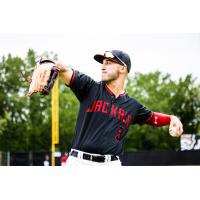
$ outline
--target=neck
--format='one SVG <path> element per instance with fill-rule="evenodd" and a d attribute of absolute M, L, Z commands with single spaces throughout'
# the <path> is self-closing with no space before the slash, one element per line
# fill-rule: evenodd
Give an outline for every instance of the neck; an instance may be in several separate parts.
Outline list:
<path fill-rule="evenodd" d="M 115 96 L 117 98 L 119 95 L 124 93 L 125 91 L 125 81 L 123 80 L 119 81 L 121 80 L 113 80 L 115 81 L 106 82 L 106 84 L 108 87 L 112 92 Z"/>

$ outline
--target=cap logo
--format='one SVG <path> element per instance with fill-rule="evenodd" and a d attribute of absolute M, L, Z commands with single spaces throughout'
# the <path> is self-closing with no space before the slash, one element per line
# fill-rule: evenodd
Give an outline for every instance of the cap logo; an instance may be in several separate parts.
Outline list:
<path fill-rule="evenodd" d="M 104 56 L 108 58 L 114 58 L 115 56 L 109 51 L 105 51 Z"/>
<path fill-rule="evenodd" d="M 114 55 L 113 55 L 111 51 L 105 51 L 104 56 L 107 58 L 112 58 L 113 59 L 114 58 L 118 60 L 120 62 L 121 62 L 122 65 L 127 66 L 118 56 Z"/>

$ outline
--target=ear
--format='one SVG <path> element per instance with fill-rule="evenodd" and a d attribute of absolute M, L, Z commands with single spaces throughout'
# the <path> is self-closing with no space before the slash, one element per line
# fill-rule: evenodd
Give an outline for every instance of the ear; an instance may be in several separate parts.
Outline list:
<path fill-rule="evenodd" d="M 123 73 L 127 73 L 127 67 L 123 65 L 120 65 L 120 72 Z"/>

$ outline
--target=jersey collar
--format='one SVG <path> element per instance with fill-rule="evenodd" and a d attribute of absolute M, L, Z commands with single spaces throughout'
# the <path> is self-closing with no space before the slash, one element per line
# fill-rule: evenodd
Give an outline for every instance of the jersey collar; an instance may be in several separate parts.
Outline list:
<path fill-rule="evenodd" d="M 113 97 L 115 97 L 115 95 L 109 88 L 105 82 L 103 82 L 104 85 L 107 92 Z M 126 94 L 126 92 L 125 92 L 121 94 L 120 93 L 119 97 L 124 97 Z"/>

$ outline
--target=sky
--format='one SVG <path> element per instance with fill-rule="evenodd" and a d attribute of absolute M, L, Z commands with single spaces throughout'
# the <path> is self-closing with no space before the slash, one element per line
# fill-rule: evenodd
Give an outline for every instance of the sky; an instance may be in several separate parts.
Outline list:
<path fill-rule="evenodd" d="M 0 34 L 0 56 L 7 55 L 8 53 L 25 58 L 29 48 L 34 50 L 38 55 L 42 55 L 45 51 L 57 53 L 59 61 L 89 75 L 99 82 L 100 78 L 100 64 L 93 59 L 93 56 L 98 53 L 103 54 L 105 50 L 119 49 L 125 51 L 130 55 L 132 63 L 132 67 L 130 75 L 132 75 L 136 72 L 144 73 L 153 72 L 157 70 L 163 73 L 169 73 L 174 80 L 177 80 L 181 77 L 185 77 L 186 75 L 191 73 L 200 83 L 200 33 L 155 33 L 131 34 L 123 33 L 125 34 L 97 33 L 85 33 L 78 32 L 74 33 L 70 33 L 60 34 L 56 33 L 50 34 L 40 34 L 18 33 Z"/>
<path fill-rule="evenodd" d="M 151 1 L 145 0 L 136 1 L 132 0 L 123 0 L 123 2 L 118 0 L 75 0 L 71 1 L 67 0 L 53 0 L 49 1 L 41 0 L 20 0 L 16 1 L 12 0 L 1 0 L 0 25 L 0 57 L 9 53 L 25 58 L 29 48 L 34 49 L 39 56 L 46 51 L 51 51 L 57 54 L 60 61 L 67 65 L 69 64 L 74 68 L 91 76 L 96 80 L 100 80 L 100 64 L 94 61 L 93 56 L 97 53 L 102 53 L 106 50 L 118 49 L 126 52 L 130 55 L 132 63 L 131 75 L 137 72 L 143 73 L 154 72 L 156 69 L 162 72 L 171 74 L 172 78 L 176 80 L 190 73 L 200 81 L 200 52 L 199 5 L 197 0 L 170 0 L 166 1 L 152 0 Z"/>

